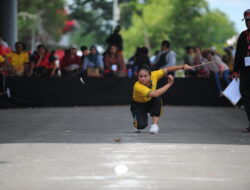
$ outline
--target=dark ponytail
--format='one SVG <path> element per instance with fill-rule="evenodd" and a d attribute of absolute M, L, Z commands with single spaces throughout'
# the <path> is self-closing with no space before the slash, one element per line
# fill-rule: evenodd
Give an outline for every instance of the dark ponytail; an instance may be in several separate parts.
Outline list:
<path fill-rule="evenodd" d="M 151 69 L 149 65 L 143 64 L 139 67 L 137 74 L 138 74 L 140 70 L 145 70 L 149 72 L 149 75 L 151 75 Z"/>

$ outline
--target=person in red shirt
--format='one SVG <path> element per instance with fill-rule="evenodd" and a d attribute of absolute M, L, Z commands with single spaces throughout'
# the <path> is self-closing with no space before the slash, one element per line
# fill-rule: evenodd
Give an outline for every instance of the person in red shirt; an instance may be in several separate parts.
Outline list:
<path fill-rule="evenodd" d="M 120 73 L 125 73 L 126 71 L 126 67 L 125 65 L 123 56 L 118 51 L 118 49 L 116 45 L 111 45 L 108 49 L 107 53 L 104 56 L 104 60 L 105 74 L 107 75 L 111 73 L 112 73 L 119 76 Z"/>
<path fill-rule="evenodd" d="M 37 46 L 37 51 L 33 54 L 31 59 L 31 63 L 33 70 L 33 75 L 36 76 L 54 76 L 56 75 L 57 67 L 55 63 L 55 59 L 51 59 L 51 56 L 46 47 L 42 44 L 41 44 Z"/>
<path fill-rule="evenodd" d="M 61 70 L 63 75 L 68 76 L 75 76 L 79 75 L 80 71 L 81 63 L 81 57 L 76 54 L 77 52 L 77 48 L 76 46 L 72 46 L 69 48 L 69 52 L 65 54 L 61 62 L 60 67 Z"/>

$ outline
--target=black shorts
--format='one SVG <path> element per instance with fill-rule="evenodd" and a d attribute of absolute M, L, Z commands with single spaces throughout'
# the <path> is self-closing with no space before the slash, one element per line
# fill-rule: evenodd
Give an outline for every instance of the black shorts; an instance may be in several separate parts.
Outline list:
<path fill-rule="evenodd" d="M 151 113 L 150 114 L 151 117 L 155 116 L 158 117 L 161 115 L 162 109 L 162 102 L 161 98 L 160 98 L 156 97 L 158 98 L 153 98 L 149 101 L 145 103 L 140 103 L 133 101 L 132 101 L 130 110 L 131 110 L 133 118 L 134 118 L 134 127 L 138 129 L 143 129 L 147 127 L 148 123 L 148 117 L 147 113 Z"/>

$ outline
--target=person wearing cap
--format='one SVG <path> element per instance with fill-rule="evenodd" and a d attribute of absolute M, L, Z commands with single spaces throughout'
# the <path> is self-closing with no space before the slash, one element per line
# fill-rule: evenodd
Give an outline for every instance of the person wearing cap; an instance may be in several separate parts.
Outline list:
<path fill-rule="evenodd" d="M 240 36 L 239 36 L 236 48 L 236 52 L 234 65 L 234 69 L 233 74 L 234 78 L 240 78 L 240 90 L 242 98 L 242 100 L 248 119 L 249 123 L 248 127 L 242 130 L 242 132 L 250 132 L 250 9 L 248 9 L 244 12 L 244 16 L 243 20 L 245 20 L 247 30 L 241 32 Z"/>

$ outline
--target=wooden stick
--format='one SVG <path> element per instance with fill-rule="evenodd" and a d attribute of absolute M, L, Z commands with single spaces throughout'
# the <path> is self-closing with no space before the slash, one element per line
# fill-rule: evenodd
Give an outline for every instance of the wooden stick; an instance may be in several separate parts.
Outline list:
<path fill-rule="evenodd" d="M 215 63 L 215 61 L 211 61 L 213 62 L 208 62 L 203 64 L 199 64 L 194 66 L 191 67 L 194 68 L 205 65 L 213 63 Z"/>

